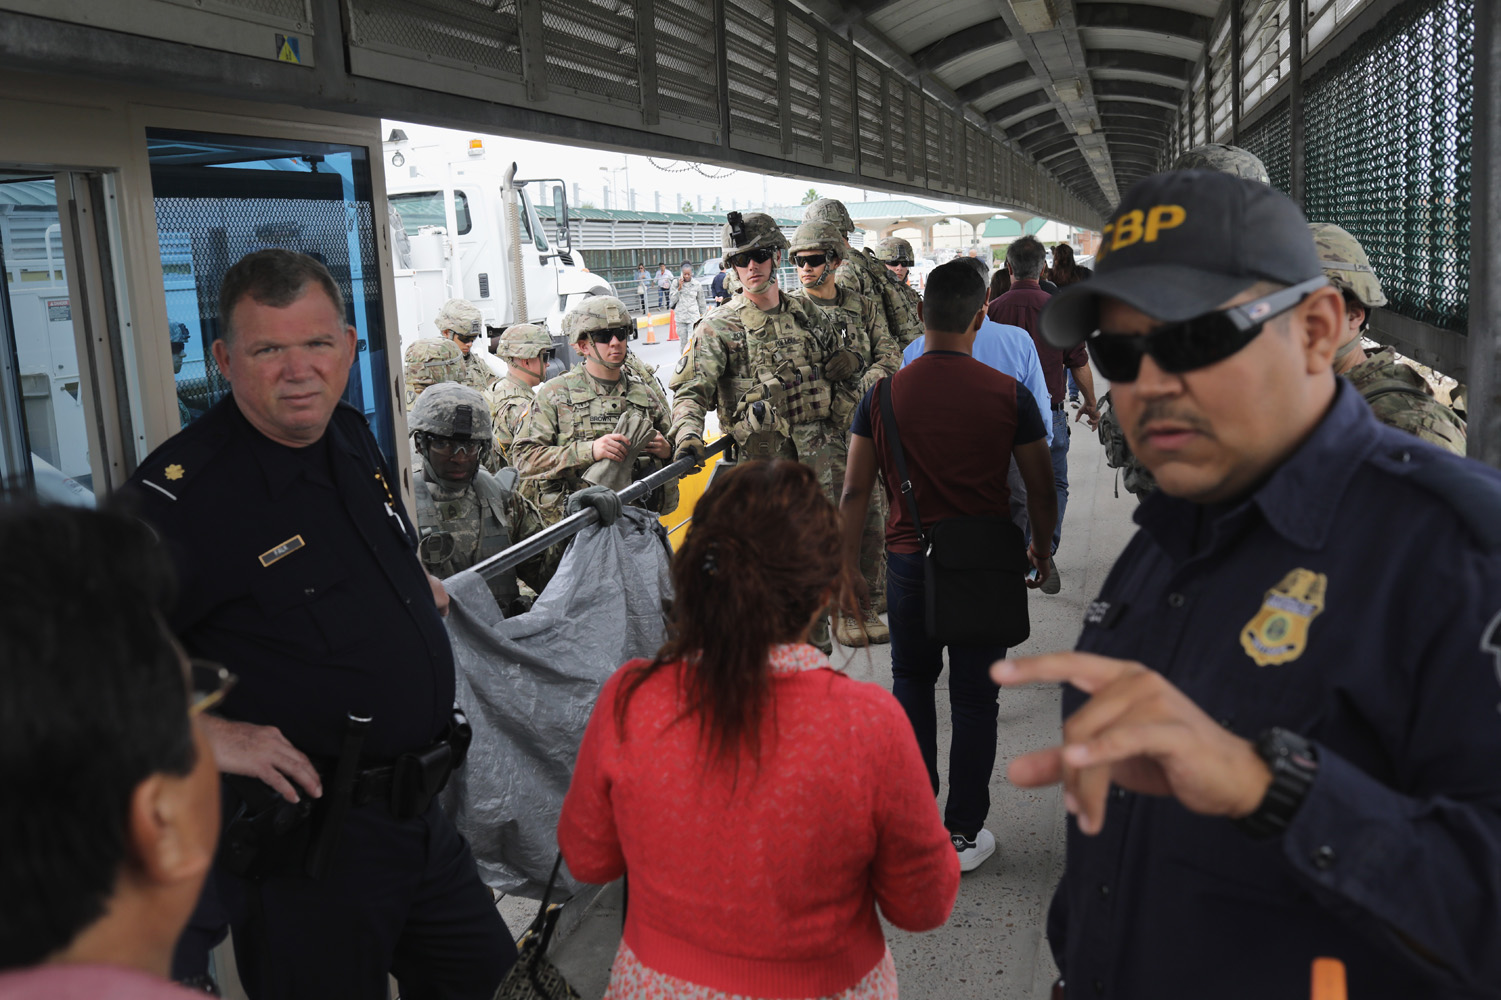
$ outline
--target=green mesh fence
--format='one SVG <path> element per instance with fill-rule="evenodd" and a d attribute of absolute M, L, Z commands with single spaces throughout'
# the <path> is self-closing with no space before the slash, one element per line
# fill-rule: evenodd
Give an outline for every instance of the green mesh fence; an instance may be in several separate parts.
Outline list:
<path fill-rule="evenodd" d="M 1474 0 L 1415 0 L 1398 8 L 1306 85 L 1305 212 L 1310 220 L 1337 223 L 1362 241 L 1393 310 L 1414 319 L 1461 332 L 1466 328 L 1468 308 L 1471 131 L 1474 55 Z"/>
<path fill-rule="evenodd" d="M 1290 128 L 1288 103 L 1284 99 L 1272 110 L 1259 119 L 1253 126 L 1241 132 L 1239 145 L 1259 157 L 1267 169 L 1272 186 L 1285 193 L 1290 189 Z"/>

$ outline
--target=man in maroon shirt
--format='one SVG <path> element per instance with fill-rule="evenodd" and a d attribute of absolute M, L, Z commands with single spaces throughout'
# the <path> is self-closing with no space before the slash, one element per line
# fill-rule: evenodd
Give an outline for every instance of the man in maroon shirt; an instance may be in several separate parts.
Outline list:
<path fill-rule="evenodd" d="M 1069 447 L 1069 423 L 1065 409 L 1066 390 L 1065 369 L 1071 371 L 1085 399 L 1076 419 L 1087 419 L 1092 430 L 1099 420 L 1087 350 L 1081 344 L 1065 352 L 1053 346 L 1042 337 L 1038 316 L 1051 297 L 1038 283 L 1046 252 L 1042 244 L 1032 236 L 1024 236 L 1010 244 L 1004 264 L 1011 278 L 1011 289 L 990 303 L 986 313 L 994 322 L 1018 326 L 1028 331 L 1036 346 L 1049 392 L 1053 425 L 1051 452 L 1058 515 L 1052 534 L 1051 551 L 1056 552 L 1061 540 L 1061 529 L 1068 498 L 1067 454 Z M 1048 594 L 1057 594 L 1062 585 L 1054 563 L 1041 589 Z"/>
<path fill-rule="evenodd" d="M 1010 517 L 1007 476 L 1013 454 L 1029 491 L 1029 514 L 1043 540 L 1050 535 L 1055 507 L 1042 413 L 1023 384 L 971 356 L 976 333 L 984 316 L 986 281 L 962 259 L 936 268 L 927 279 L 921 313 L 925 327 L 925 354 L 876 387 L 890 393 L 915 500 L 925 528 L 942 519 L 963 516 Z M 924 559 L 909 505 L 895 487 L 902 481 L 873 389 L 865 395 L 854 416 L 840 510 L 846 562 L 858 572 L 862 526 L 878 468 L 882 472 L 891 508 L 886 530 L 888 614 L 892 648 L 893 692 L 910 719 L 936 795 L 938 788 L 935 683 L 943 668 L 943 645 L 926 635 Z M 995 850 L 995 836 L 984 829 L 997 741 L 997 690 L 987 668 L 1005 649 L 994 645 L 948 646 L 952 724 L 948 799 L 943 816 L 964 872 L 974 869 Z M 1032 545 L 1028 559 L 1044 577 L 1050 561 L 1046 545 Z"/>

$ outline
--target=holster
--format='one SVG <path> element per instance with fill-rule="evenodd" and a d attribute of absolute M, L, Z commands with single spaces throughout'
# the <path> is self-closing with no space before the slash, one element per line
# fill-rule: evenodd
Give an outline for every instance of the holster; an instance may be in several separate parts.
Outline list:
<path fill-rule="evenodd" d="M 375 801 L 382 802 L 396 820 L 407 820 L 423 814 L 445 786 L 451 775 L 464 761 L 472 738 L 472 730 L 463 714 L 456 709 L 452 720 L 441 738 L 432 745 L 400 755 L 392 765 L 370 769 L 361 773 L 355 783 L 353 801 L 356 806 Z"/>
<path fill-rule="evenodd" d="M 226 814 L 218 855 L 220 864 L 233 874 L 253 879 L 302 871 L 310 840 L 311 817 L 317 801 L 304 794 L 298 803 L 289 802 L 267 784 L 253 777 L 223 774 L 226 791 L 224 807 Z"/>

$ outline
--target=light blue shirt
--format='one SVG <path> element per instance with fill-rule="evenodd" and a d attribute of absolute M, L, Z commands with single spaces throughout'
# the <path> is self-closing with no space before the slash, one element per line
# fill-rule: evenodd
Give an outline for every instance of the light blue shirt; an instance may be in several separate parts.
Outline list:
<path fill-rule="evenodd" d="M 1041 402 L 1051 400 L 1034 342 L 1026 330 L 1016 326 L 1000 324 L 986 317 L 975 336 L 972 355 L 975 359 L 1015 379 L 1028 389 L 1041 410 Z M 925 336 L 920 336 L 903 351 L 903 366 L 910 363 L 925 352 Z M 1050 447 L 1053 434 L 1052 412 L 1044 411 L 1040 414 Z"/>

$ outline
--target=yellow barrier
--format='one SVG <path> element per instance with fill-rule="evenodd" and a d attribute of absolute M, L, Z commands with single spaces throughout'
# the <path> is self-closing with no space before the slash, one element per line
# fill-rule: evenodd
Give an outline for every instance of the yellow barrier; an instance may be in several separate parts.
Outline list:
<path fill-rule="evenodd" d="M 697 502 L 707 487 L 711 475 L 721 456 L 717 454 L 710 457 L 703 469 L 679 481 L 679 505 L 672 513 L 662 516 L 658 519 L 669 532 L 669 539 L 674 551 L 679 548 L 685 535 Z"/>

